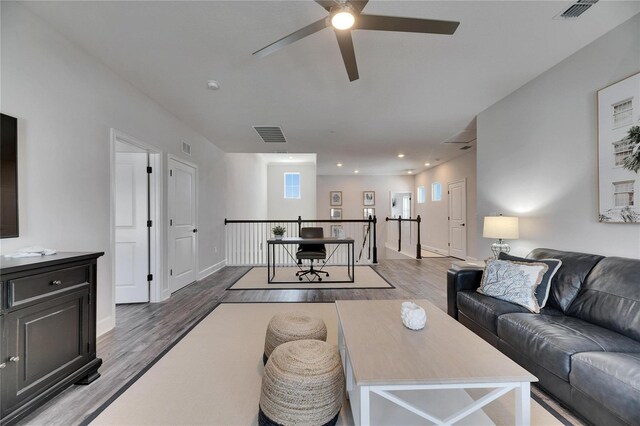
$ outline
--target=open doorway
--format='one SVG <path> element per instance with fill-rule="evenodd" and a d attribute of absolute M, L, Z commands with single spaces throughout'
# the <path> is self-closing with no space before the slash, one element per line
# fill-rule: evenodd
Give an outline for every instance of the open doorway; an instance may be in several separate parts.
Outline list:
<path fill-rule="evenodd" d="M 405 191 L 390 191 L 390 217 L 394 219 L 401 217 L 404 219 L 410 219 L 413 213 L 412 198 L 412 193 Z M 409 253 L 413 244 L 415 244 L 415 239 L 412 235 L 413 227 L 413 222 L 403 222 L 401 225 L 401 231 L 402 251 Z M 397 222 L 389 222 L 387 233 L 387 243 L 396 247 L 398 246 L 399 232 Z"/>
<path fill-rule="evenodd" d="M 161 300 L 160 292 L 162 279 L 159 268 L 161 251 L 159 226 L 160 222 L 160 192 L 159 174 L 161 153 L 156 149 L 118 131 L 112 130 L 112 150 L 111 207 L 112 261 L 113 288 L 115 304 L 142 303 Z"/>

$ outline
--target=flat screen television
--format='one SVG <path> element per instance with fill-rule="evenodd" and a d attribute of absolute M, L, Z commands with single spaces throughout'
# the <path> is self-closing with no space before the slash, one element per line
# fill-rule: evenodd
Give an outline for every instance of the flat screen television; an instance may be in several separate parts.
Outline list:
<path fill-rule="evenodd" d="M 17 163 L 17 119 L 4 114 L 0 114 L 1 118 L 0 125 L 0 238 L 18 237 L 19 233 L 18 222 L 18 186 Z"/>

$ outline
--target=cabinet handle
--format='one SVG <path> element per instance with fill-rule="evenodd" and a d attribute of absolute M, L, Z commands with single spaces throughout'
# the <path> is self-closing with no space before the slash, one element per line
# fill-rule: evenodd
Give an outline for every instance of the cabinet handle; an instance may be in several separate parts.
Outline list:
<path fill-rule="evenodd" d="M 1 363 L 0 365 L 0 369 L 4 369 L 6 367 L 6 363 Z"/>
<path fill-rule="evenodd" d="M 60 280 L 55 280 L 51 282 L 51 286 L 52 285 L 58 286 L 62 284 L 62 281 Z"/>
<path fill-rule="evenodd" d="M 9 358 L 9 361 L 12 362 L 16 363 L 20 360 L 19 356 L 13 356 Z"/>

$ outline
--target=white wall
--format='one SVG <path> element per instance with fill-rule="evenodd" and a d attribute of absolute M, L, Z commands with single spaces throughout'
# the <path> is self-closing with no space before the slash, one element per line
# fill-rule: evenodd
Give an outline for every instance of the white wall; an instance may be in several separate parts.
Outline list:
<path fill-rule="evenodd" d="M 414 176 L 340 176 L 318 175 L 317 180 L 317 219 L 329 219 L 331 210 L 329 195 L 330 191 L 342 191 L 343 202 L 342 207 L 343 219 L 363 219 L 363 191 L 375 191 L 375 213 L 378 219 L 377 236 L 378 255 L 379 259 L 385 258 L 384 246 L 387 239 L 387 228 L 392 225 L 385 223 L 385 218 L 391 215 L 390 192 L 414 192 Z M 394 221 L 393 225 L 397 225 Z"/>
<path fill-rule="evenodd" d="M 40 245 L 64 251 L 104 251 L 106 255 L 98 260 L 98 332 L 102 333 L 115 326 L 110 244 L 110 128 L 114 128 L 169 153 L 180 156 L 180 139 L 192 144 L 192 157 L 186 158 L 199 165 L 199 264 L 202 273 L 224 260 L 224 168 L 222 152 L 207 140 L 183 124 L 161 107 L 61 35 L 21 5 L 13 2 L 1 2 L 1 98 L 2 112 L 19 118 L 19 188 L 20 238 L 2 240 L 2 252 L 7 253 L 29 245 Z M 166 201 L 166 176 L 163 195 Z"/>
<path fill-rule="evenodd" d="M 311 218 L 315 218 L 316 210 L 316 164 L 277 164 L 268 164 L 267 182 L 268 188 L 268 219 L 273 220 L 282 220 L 297 219 L 298 215 L 304 219 Z M 284 172 L 300 173 L 301 195 L 301 199 L 284 199 Z"/>
<path fill-rule="evenodd" d="M 447 192 L 448 184 L 465 179 L 467 191 L 467 256 L 471 258 L 477 258 L 476 242 L 477 232 L 476 225 L 477 221 L 476 214 L 476 149 L 472 148 L 466 153 L 447 162 L 426 170 L 416 175 L 415 180 L 415 194 L 419 186 L 424 186 L 426 191 L 426 201 L 422 204 L 416 203 L 416 213 L 422 217 L 422 229 L 421 236 L 423 248 L 439 252 L 448 255 L 449 231 L 449 225 L 448 221 L 449 209 Z M 442 201 L 437 202 L 431 201 L 431 185 L 435 182 L 440 182 L 442 186 Z"/>
<path fill-rule="evenodd" d="M 587 46 L 481 113 L 477 119 L 478 145 L 478 251 L 481 256 L 489 256 L 491 241 L 481 238 L 481 222 L 484 215 L 495 213 L 521 216 L 521 240 L 511 242 L 513 253 L 523 255 L 537 246 L 640 258 L 640 224 L 606 224 L 597 222 L 597 180 L 597 129 L 596 96 L 598 90 L 640 71 L 640 14 L 636 16 Z"/>
<path fill-rule="evenodd" d="M 246 154 L 226 153 L 225 162 L 227 180 L 226 201 L 226 218 L 231 219 L 262 220 L 267 219 L 268 190 L 267 185 L 267 163 L 260 154 Z"/>

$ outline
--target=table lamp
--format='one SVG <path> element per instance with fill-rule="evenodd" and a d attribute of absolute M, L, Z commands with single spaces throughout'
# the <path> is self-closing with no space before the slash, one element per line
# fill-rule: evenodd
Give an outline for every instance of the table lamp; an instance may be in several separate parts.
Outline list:
<path fill-rule="evenodd" d="M 484 220 L 483 235 L 484 238 L 497 238 L 496 242 L 492 244 L 491 249 L 496 260 L 501 252 L 510 253 L 510 245 L 503 240 L 508 239 L 519 239 L 519 222 L 518 217 L 509 217 L 500 215 L 498 216 L 485 216 Z"/>

